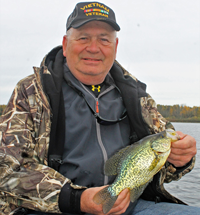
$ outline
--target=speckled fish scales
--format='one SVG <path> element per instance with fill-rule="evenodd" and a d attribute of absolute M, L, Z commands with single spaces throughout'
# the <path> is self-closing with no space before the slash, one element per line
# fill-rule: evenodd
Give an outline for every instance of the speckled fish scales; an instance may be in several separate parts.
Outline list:
<path fill-rule="evenodd" d="M 133 144 L 122 149 L 114 155 L 106 162 L 104 171 L 106 175 L 116 175 L 115 181 L 110 185 L 100 191 L 95 195 L 93 200 L 97 204 L 103 204 L 103 211 L 105 214 L 109 212 L 117 199 L 117 198 L 121 191 L 127 188 L 130 190 L 130 194 L 131 202 L 137 200 L 153 177 L 162 167 L 165 163 L 170 153 L 171 143 L 179 139 L 179 135 L 172 129 L 168 129 L 160 133 L 148 136 Z"/>

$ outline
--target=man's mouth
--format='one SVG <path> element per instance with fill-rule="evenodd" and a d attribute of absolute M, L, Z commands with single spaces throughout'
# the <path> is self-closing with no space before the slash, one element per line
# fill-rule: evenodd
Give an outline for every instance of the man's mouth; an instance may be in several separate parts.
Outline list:
<path fill-rule="evenodd" d="M 93 62 L 98 61 L 102 61 L 100 59 L 92 58 L 82 58 L 83 60 L 88 61 L 95 61 Z"/>

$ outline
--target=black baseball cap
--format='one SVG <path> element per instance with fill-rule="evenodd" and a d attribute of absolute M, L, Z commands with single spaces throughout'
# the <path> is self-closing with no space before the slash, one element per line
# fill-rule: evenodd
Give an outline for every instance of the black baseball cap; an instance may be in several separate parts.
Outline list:
<path fill-rule="evenodd" d="M 76 29 L 87 23 L 91 21 L 97 20 L 98 21 L 103 21 L 109 24 L 117 31 L 121 30 L 120 29 L 119 25 L 116 22 L 115 14 L 113 10 L 104 4 L 97 2 L 81 2 L 77 4 L 76 5 L 73 11 L 70 15 L 67 20 L 66 29 L 68 30 L 72 27 Z"/>

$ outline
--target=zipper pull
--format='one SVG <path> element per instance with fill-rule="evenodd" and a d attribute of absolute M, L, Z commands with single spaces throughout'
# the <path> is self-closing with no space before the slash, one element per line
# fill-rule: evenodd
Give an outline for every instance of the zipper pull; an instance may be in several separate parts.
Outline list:
<path fill-rule="evenodd" d="M 98 115 L 99 111 L 99 103 L 97 99 L 96 104 L 96 112 Z"/>

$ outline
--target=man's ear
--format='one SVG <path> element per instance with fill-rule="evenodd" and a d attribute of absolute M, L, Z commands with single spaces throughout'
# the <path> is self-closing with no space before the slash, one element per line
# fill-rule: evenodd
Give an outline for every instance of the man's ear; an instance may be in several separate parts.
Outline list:
<path fill-rule="evenodd" d="M 67 57 L 66 56 L 66 52 L 67 44 L 67 39 L 68 41 L 66 34 L 65 36 L 64 34 L 62 43 L 63 49 L 63 56 Z"/>
<path fill-rule="evenodd" d="M 116 60 L 117 51 L 119 40 L 120 39 L 116 38 L 115 51 L 115 58 Z"/>

